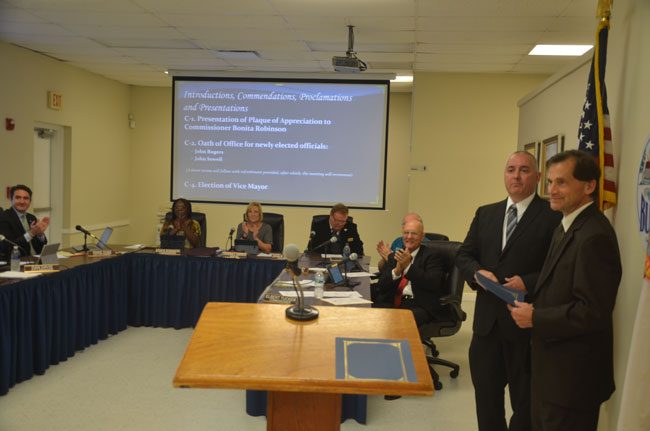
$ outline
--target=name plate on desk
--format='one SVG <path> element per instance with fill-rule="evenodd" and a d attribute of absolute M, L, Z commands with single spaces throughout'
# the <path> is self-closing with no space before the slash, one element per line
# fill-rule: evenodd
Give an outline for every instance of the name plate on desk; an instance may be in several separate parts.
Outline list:
<path fill-rule="evenodd" d="M 172 249 L 158 248 L 154 250 L 156 254 L 165 255 L 177 255 L 175 256 L 181 255 L 181 250 L 179 249 Z"/>
<path fill-rule="evenodd" d="M 92 250 L 88 252 L 87 256 L 90 257 L 105 257 L 110 256 L 114 253 L 110 250 Z"/>
<path fill-rule="evenodd" d="M 24 267 L 24 272 L 38 273 L 51 272 L 55 272 L 60 270 L 60 266 L 56 264 L 25 264 Z"/>
<path fill-rule="evenodd" d="M 233 259 L 243 259 L 247 258 L 247 253 L 245 252 L 227 251 L 223 251 L 219 256 L 221 257 Z"/>

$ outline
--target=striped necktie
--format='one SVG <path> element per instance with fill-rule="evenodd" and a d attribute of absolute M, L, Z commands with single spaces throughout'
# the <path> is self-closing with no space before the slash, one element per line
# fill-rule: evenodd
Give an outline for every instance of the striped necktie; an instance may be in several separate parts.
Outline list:
<path fill-rule="evenodd" d="M 25 231 L 25 233 L 29 232 L 30 228 L 27 219 L 26 214 L 21 214 L 19 218 L 20 218 L 23 227 Z M 30 253 L 32 255 L 36 254 L 33 246 L 30 241 L 29 243 Z"/>
<path fill-rule="evenodd" d="M 506 234 L 506 245 L 516 226 L 517 222 L 517 209 L 515 204 L 512 204 L 508 209 L 507 215 Z"/>

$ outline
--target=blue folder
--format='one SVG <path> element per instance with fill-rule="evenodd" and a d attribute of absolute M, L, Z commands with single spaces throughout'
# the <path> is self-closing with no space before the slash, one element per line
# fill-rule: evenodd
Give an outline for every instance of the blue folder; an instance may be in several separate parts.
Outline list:
<path fill-rule="evenodd" d="M 508 304 L 514 305 L 515 300 L 522 302 L 525 300 L 525 292 L 520 291 L 503 285 L 499 283 L 495 282 L 476 271 L 475 276 L 478 283 L 487 290 L 491 292 Z"/>

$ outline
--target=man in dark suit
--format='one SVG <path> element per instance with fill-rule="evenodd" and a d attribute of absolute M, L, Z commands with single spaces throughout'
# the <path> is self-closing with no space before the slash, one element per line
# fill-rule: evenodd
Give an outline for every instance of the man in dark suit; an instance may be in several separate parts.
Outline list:
<path fill-rule="evenodd" d="M 513 320 L 522 328 L 532 328 L 532 405 L 533 429 L 541 431 L 596 431 L 600 404 L 609 398 L 615 389 L 613 375 L 613 338 L 612 315 L 622 270 L 616 235 L 610 223 L 598 208 L 596 201 L 600 169 L 590 154 L 572 149 L 554 156 L 547 163 L 551 208 L 564 215 L 531 297 L 532 304 L 516 302 L 516 307 L 510 307 Z"/>
<path fill-rule="evenodd" d="M 345 245 L 349 245 L 352 253 L 356 253 L 360 256 L 364 254 L 363 247 L 363 243 L 360 238 L 356 224 L 348 220 L 349 209 L 343 204 L 339 203 L 332 207 L 329 217 L 320 221 L 313 225 L 312 232 L 307 248 L 310 251 L 325 243 L 318 251 L 335 254 L 341 254 Z M 336 242 L 328 242 L 332 237 L 336 237 Z"/>
<path fill-rule="evenodd" d="M 10 188 L 11 207 L 0 214 L 0 234 L 4 235 L 7 239 L 18 245 L 22 256 L 33 254 L 40 254 L 43 247 L 47 242 L 45 232 L 49 225 L 49 217 L 44 217 L 38 221 L 33 214 L 27 212 L 31 204 L 32 191 L 29 187 L 19 184 Z M 3 242 L 3 255 L 8 256 L 13 245 Z"/>
<path fill-rule="evenodd" d="M 559 222 L 560 216 L 549 208 L 549 204 L 535 193 L 540 176 L 535 158 L 527 152 L 519 151 L 509 156 L 504 173 L 504 181 L 508 198 L 499 202 L 479 207 L 457 256 L 456 264 L 471 288 L 477 291 L 473 325 L 473 335 L 469 352 L 470 367 L 475 396 L 478 426 L 480 431 L 529 430 L 531 426 L 530 403 L 529 331 L 517 328 L 510 317 L 506 303 L 477 284 L 474 277 L 476 272 L 480 272 L 490 279 L 517 289 L 530 292 L 535 285 L 551 240 L 553 231 Z M 513 413 L 508 425 L 505 418 L 504 393 L 507 384 Z"/>
<path fill-rule="evenodd" d="M 424 234 L 423 224 L 415 219 L 407 222 L 402 226 L 402 236 L 404 243 L 404 248 L 388 255 L 386 262 L 382 269 L 378 283 L 371 286 L 371 295 L 374 307 L 394 308 L 404 308 L 412 311 L 418 327 L 430 321 L 434 320 L 441 307 L 439 299 L 445 294 L 444 289 L 445 270 L 443 260 L 430 249 L 421 245 Z"/>

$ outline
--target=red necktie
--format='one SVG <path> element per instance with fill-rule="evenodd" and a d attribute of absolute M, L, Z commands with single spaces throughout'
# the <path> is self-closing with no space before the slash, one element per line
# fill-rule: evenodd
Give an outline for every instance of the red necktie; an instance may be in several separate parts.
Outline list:
<path fill-rule="evenodd" d="M 396 293 L 394 299 L 394 304 L 397 309 L 401 304 L 402 296 L 404 288 L 405 288 L 409 281 L 403 274 L 397 287 Z"/>

